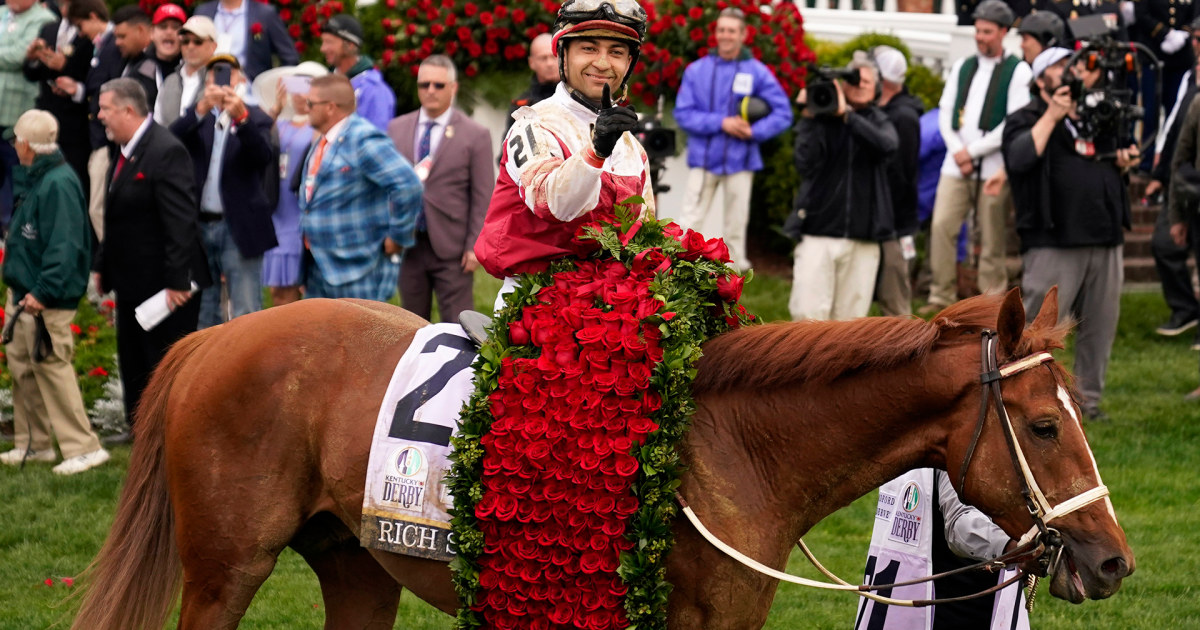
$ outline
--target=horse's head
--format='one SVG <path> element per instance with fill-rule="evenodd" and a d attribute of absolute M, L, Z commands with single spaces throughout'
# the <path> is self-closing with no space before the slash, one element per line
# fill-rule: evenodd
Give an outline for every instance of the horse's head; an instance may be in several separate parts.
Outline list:
<path fill-rule="evenodd" d="M 1082 427 L 1081 416 L 1067 373 L 1044 353 L 1060 346 L 1066 328 L 1058 326 L 1057 288 L 1048 291 L 1039 314 L 1027 330 L 1019 289 L 1013 289 L 1004 297 L 992 342 L 984 332 L 985 355 L 993 351 L 998 365 L 981 369 L 981 373 L 992 371 L 1001 391 L 1002 405 L 994 398 L 987 403 L 987 413 L 980 433 L 976 422 L 963 423 L 950 437 L 946 456 L 947 470 L 964 500 L 987 513 L 1015 540 L 1039 531 L 1038 518 L 1051 530 L 1061 534 L 1063 554 L 1049 568 L 1052 573 L 1051 594 L 1075 603 L 1112 596 L 1119 588 L 1123 578 L 1134 571 L 1134 559 L 1105 490 Z M 989 383 L 977 386 L 981 396 L 988 397 Z M 1023 496 L 1028 487 L 1030 500 Z M 969 396 L 979 406 L 977 396 Z"/>

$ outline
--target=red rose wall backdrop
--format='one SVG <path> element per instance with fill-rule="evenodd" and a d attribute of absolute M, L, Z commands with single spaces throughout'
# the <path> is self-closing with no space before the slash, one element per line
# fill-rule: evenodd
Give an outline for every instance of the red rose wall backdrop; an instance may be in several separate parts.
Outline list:
<path fill-rule="evenodd" d="M 467 78 L 490 72 L 524 72 L 529 40 L 541 33 L 549 31 L 561 3 L 546 0 L 510 0 L 493 3 L 485 0 L 382 0 L 360 12 L 368 40 L 363 50 L 385 70 L 406 70 L 414 76 L 421 61 L 433 53 L 449 55 Z M 796 93 L 804 82 L 805 64 L 816 59 L 804 41 L 803 20 L 795 4 L 789 1 L 729 0 L 702 2 L 695 0 L 641 0 L 650 21 L 647 36 L 629 93 L 634 103 L 653 104 L 661 85 L 669 99 L 673 99 L 687 64 L 704 55 L 717 44 L 712 29 L 719 12 L 726 7 L 740 8 L 747 16 L 747 43 L 754 56 L 772 69 L 788 94 Z M 303 56 L 318 58 L 320 26 L 331 15 L 354 10 L 354 3 L 337 0 L 278 0 L 266 3 L 275 6 Z M 150 13 L 164 0 L 138 0 L 143 9 Z M 199 0 L 178 0 L 190 10 Z"/>

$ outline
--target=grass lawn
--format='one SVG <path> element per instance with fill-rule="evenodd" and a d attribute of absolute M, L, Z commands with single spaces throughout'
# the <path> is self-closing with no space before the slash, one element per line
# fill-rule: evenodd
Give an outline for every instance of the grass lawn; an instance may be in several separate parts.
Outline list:
<path fill-rule="evenodd" d="M 1137 571 L 1112 600 L 1074 606 L 1050 598 L 1044 585 L 1032 621 L 1037 629 L 1099 628 L 1128 629 L 1200 628 L 1200 589 L 1194 583 L 1200 573 L 1200 532 L 1193 521 L 1200 506 L 1200 486 L 1195 477 L 1200 465 L 1200 405 L 1185 403 L 1181 397 L 1198 383 L 1197 354 L 1189 350 L 1190 334 L 1170 340 L 1156 336 L 1152 329 L 1167 318 L 1167 308 L 1158 294 L 1133 293 L 1123 296 L 1120 330 L 1110 365 L 1105 405 L 1113 421 L 1087 427 L 1097 460 L 1137 559 Z M 30 465 L 24 470 L 0 467 L 0 630 L 50 627 L 55 621 L 69 622 L 74 601 L 63 601 L 75 589 L 61 580 L 76 575 L 96 552 L 106 534 L 129 455 L 128 447 L 115 448 L 113 463 L 83 475 L 62 479 L 51 474 L 49 465 Z M 256 598 L 241 628 L 319 628 L 324 619 L 317 581 L 297 554 L 287 551 Z M 829 568 L 849 580 L 861 576 L 872 520 L 874 497 L 869 495 L 824 520 L 805 540 Z M 798 628 L 851 628 L 856 603 L 852 596 L 781 585 L 767 627 L 778 630 Z M 787 280 L 762 275 L 747 286 L 744 304 L 767 321 L 786 318 Z M 448 629 L 452 620 L 406 595 L 395 628 Z M 489 308 L 499 282 L 488 279 L 477 282 L 476 302 Z M 819 578 L 797 552 L 788 567 L 792 573 Z M 1060 358 L 1069 362 L 1069 349 Z"/>

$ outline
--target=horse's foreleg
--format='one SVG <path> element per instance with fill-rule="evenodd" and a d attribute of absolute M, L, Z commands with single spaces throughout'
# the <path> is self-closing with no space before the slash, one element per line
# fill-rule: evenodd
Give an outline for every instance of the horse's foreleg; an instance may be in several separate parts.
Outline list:
<path fill-rule="evenodd" d="M 327 513 L 320 513 L 308 522 L 291 545 L 307 562 L 318 577 L 326 610 L 325 628 L 331 630 L 344 628 L 391 629 L 394 625 L 402 588 L 359 543 L 358 539 L 339 521 Z"/>

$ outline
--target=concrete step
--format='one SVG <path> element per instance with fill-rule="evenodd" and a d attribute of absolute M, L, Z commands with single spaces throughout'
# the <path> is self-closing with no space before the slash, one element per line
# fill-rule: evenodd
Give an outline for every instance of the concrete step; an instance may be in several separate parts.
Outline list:
<path fill-rule="evenodd" d="M 1158 278 L 1152 257 L 1127 257 L 1124 258 L 1124 280 L 1126 284 L 1137 283 L 1158 283 Z"/>
<path fill-rule="evenodd" d="M 1152 237 L 1152 228 L 1147 228 L 1144 226 L 1136 226 L 1133 231 L 1126 233 L 1123 251 L 1125 260 L 1150 257 L 1153 256 L 1151 245 Z"/>
<path fill-rule="evenodd" d="M 1131 205 L 1132 225 L 1154 225 L 1161 207 L 1160 205 L 1146 205 L 1139 203 L 1135 203 Z"/>

